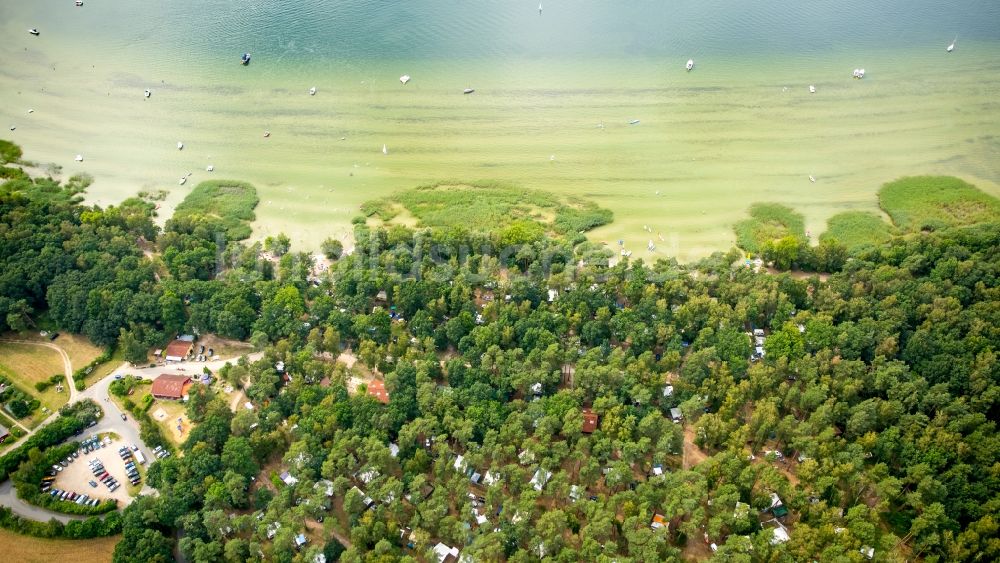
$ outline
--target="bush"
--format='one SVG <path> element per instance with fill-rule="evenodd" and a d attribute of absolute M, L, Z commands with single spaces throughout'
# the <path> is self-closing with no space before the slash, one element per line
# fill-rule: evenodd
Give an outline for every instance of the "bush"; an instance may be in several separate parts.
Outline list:
<path fill-rule="evenodd" d="M 119 513 L 115 512 L 103 518 L 95 516 L 82 521 L 72 521 L 64 525 L 56 520 L 51 520 L 45 523 L 23 518 L 13 514 L 9 508 L 0 506 L 0 526 L 20 534 L 44 538 L 59 538 L 80 539 L 111 536 L 122 532 L 122 518 Z"/>
<path fill-rule="evenodd" d="M 63 441 L 70 436 L 81 431 L 89 424 L 97 419 L 96 413 L 100 413 L 100 407 L 91 401 L 82 401 L 73 405 L 64 407 L 60 411 L 61 416 L 51 423 L 41 428 L 23 444 L 17 448 L 0 457 L 0 481 L 7 479 L 12 472 L 23 462 L 29 458 L 29 452 L 34 448 L 42 450 Z"/>

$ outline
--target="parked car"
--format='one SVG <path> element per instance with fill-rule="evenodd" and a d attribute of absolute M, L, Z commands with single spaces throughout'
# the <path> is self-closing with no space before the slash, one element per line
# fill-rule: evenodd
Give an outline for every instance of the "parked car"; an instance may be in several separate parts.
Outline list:
<path fill-rule="evenodd" d="M 96 488 L 98 485 L 99 484 L 95 481 L 94 480 L 90 480 L 88 483 L 91 487 Z"/>
<path fill-rule="evenodd" d="M 121 414 L 121 418 L 123 421 L 127 420 L 127 418 L 125 414 L 123 413 Z"/>

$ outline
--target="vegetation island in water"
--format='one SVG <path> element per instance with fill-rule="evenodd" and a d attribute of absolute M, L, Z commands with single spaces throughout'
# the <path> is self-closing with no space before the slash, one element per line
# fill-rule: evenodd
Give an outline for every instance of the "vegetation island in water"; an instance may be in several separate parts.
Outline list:
<path fill-rule="evenodd" d="M 256 191 L 246 183 L 221 181 L 199 185 L 160 229 L 149 193 L 106 208 L 82 204 L 85 177 L 59 182 L 25 174 L 17 147 L 6 144 L 0 201 L 0 327 L 8 338 L 55 330 L 80 335 L 140 368 L 179 333 L 250 342 L 256 353 L 211 372 L 213 383 L 195 381 L 178 411 L 192 427 L 178 444 L 154 422 L 149 382 L 127 377 L 110 386 L 140 426 L 143 442 L 174 453 L 150 460 L 144 481 L 158 493 L 139 495 L 122 509 L 70 522 L 34 522 L 2 507 L 0 525 L 30 536 L 79 538 L 118 535 L 114 561 L 414 561 L 984 561 L 1000 559 L 1000 441 L 995 424 L 1000 413 L 1000 203 L 957 178 L 912 177 L 885 184 L 878 197 L 885 216 L 845 212 L 813 245 L 796 210 L 760 201 L 734 229 L 740 248 L 690 264 L 629 260 L 582 234 L 613 219 L 592 203 L 498 185 L 448 181 L 366 204 L 355 222 L 353 253 L 329 239 L 320 258 L 292 251 L 283 236 L 249 243 Z M 16 447 L 0 450 L 0 468 L 30 503 L 50 452 L 101 414 L 99 401 L 73 407 Z M 82 388 L 95 378 L 81 373 Z"/>

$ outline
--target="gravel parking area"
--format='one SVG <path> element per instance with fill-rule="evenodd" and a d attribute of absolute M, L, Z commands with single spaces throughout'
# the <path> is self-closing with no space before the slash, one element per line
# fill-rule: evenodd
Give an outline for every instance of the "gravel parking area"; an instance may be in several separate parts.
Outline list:
<path fill-rule="evenodd" d="M 93 498 L 104 499 L 113 498 L 118 500 L 120 509 L 132 501 L 128 493 L 129 480 L 126 475 L 125 465 L 118 453 L 118 449 L 123 445 L 132 446 L 117 438 L 108 445 L 101 436 L 104 447 L 88 453 L 79 450 L 79 456 L 61 472 L 57 474 L 53 487 L 78 493 L 85 493 Z M 88 461 L 95 459 L 100 460 L 109 474 L 117 480 L 120 487 L 111 493 L 108 487 L 96 478 L 91 470 Z M 96 488 L 89 485 L 90 480 L 98 484 Z"/>

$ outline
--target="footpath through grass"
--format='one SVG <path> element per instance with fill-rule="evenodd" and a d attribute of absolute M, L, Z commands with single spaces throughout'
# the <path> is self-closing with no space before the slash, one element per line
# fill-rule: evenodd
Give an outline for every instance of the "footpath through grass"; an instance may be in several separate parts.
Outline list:
<path fill-rule="evenodd" d="M 122 536 L 113 536 L 101 538 L 72 540 L 40 538 L 22 535 L 0 528 L 0 546 L 3 546 L 3 560 L 12 563 L 48 563 L 52 561 L 71 561 L 75 563 L 103 563 L 112 561 L 113 549 Z"/>

